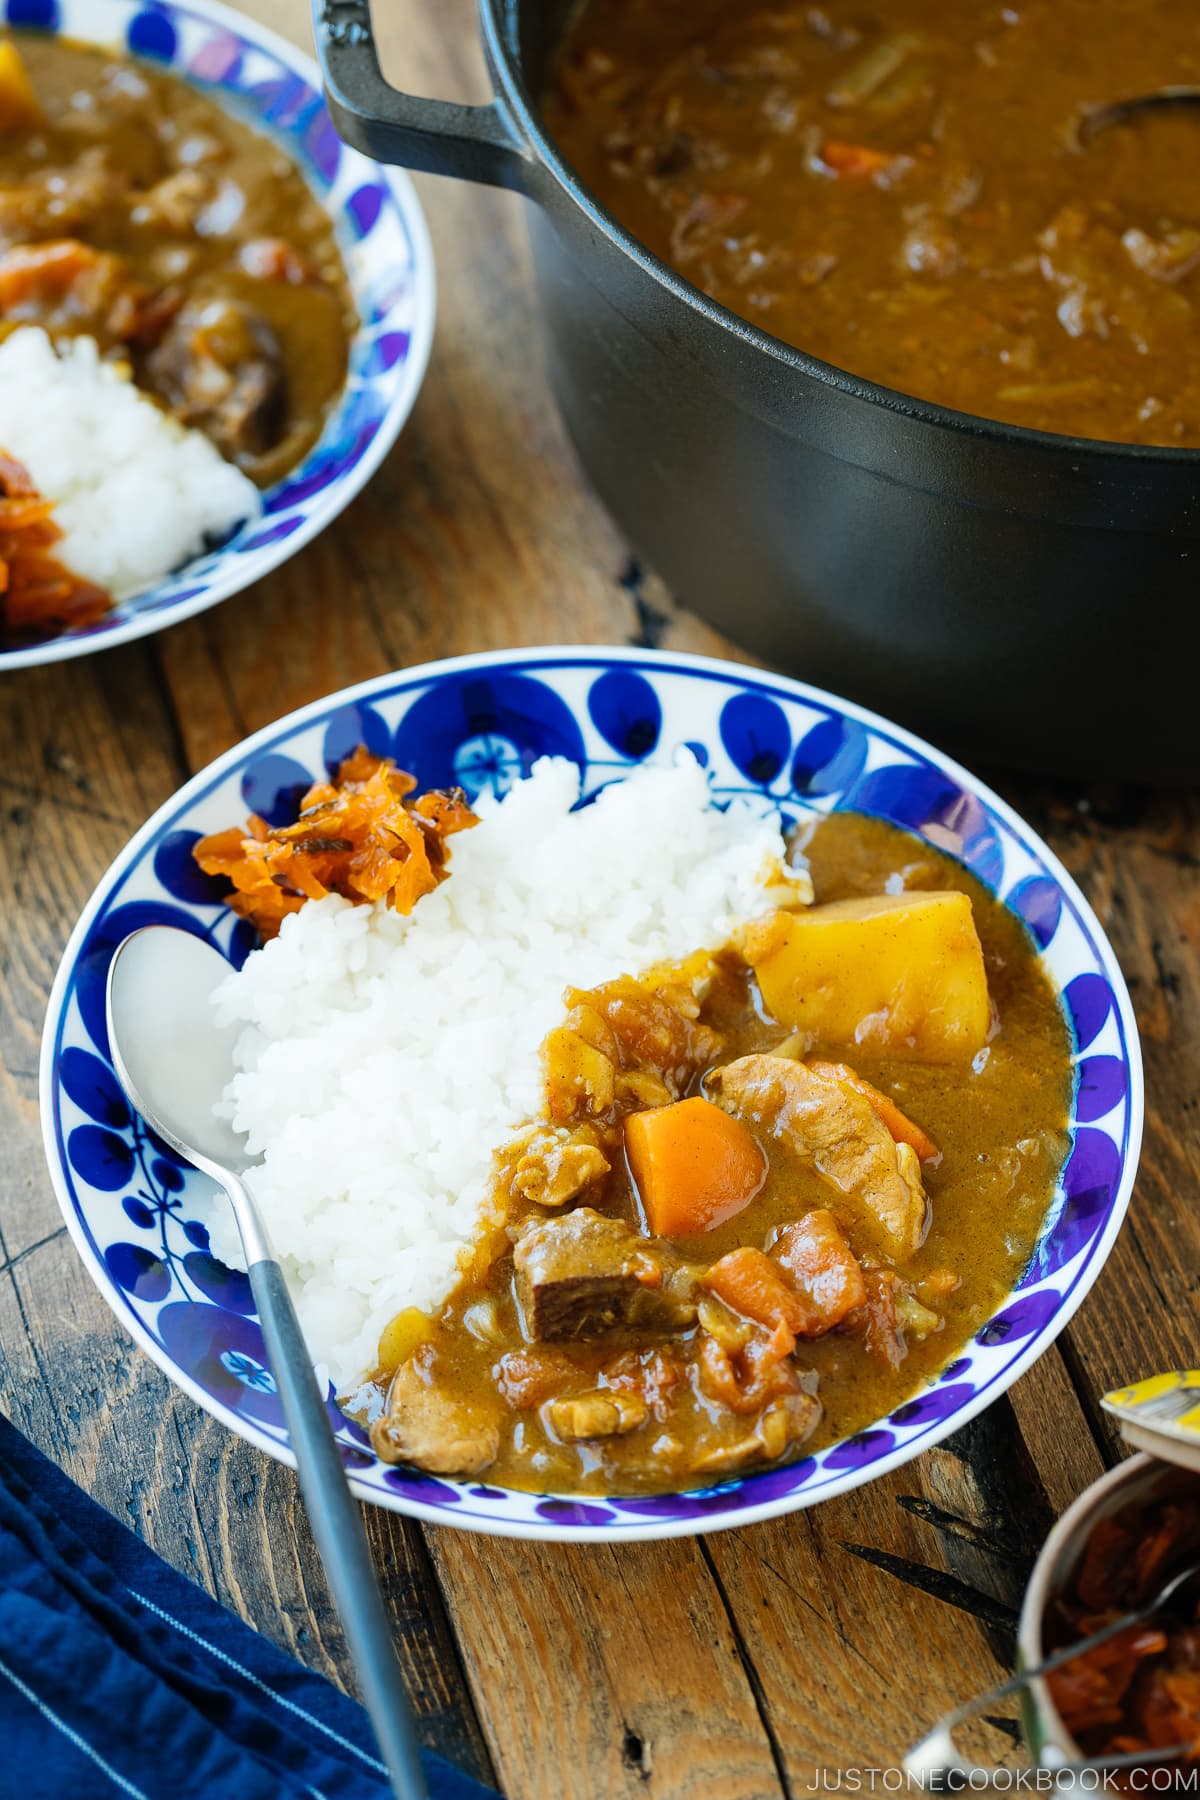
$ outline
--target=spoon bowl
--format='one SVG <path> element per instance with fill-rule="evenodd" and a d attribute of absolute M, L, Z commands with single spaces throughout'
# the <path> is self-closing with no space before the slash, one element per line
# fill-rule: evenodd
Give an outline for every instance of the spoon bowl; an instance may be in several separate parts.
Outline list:
<path fill-rule="evenodd" d="M 212 1006 L 213 992 L 230 971 L 224 957 L 205 940 L 185 931 L 148 926 L 130 935 L 114 955 L 108 975 L 108 1007 L 114 1066 L 126 1091 L 135 1096 L 142 1116 L 169 1145 L 219 1182 L 227 1171 L 242 1172 L 249 1164 L 244 1138 L 213 1110 L 234 1069 L 234 1049 L 239 1026 L 218 1026 Z"/>

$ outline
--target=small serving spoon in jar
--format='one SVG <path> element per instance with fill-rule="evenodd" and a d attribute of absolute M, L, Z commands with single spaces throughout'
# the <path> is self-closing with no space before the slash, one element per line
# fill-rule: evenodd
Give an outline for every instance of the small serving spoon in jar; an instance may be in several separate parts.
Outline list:
<path fill-rule="evenodd" d="M 1012 1769 L 986 1770 L 966 1760 L 959 1751 L 952 1735 L 958 1727 L 987 1711 L 998 1702 L 1016 1695 L 1034 1682 L 1166 1608 L 1174 1597 L 1200 1576 L 1200 1559 L 1194 1559 L 1164 1582 L 1145 1603 L 1115 1619 L 1086 1638 L 1059 1649 L 1034 1667 L 1023 1669 L 1014 1677 L 948 1713 L 903 1759 L 905 1774 L 922 1786 L 935 1792 L 1000 1788 L 1012 1790 Z M 1080 1771 L 1110 1772 L 1165 1762 L 1192 1754 L 1193 1743 L 1181 1743 L 1158 1748 L 1091 1759 L 1057 1762 L 1047 1767 L 1057 1786 L 1060 1776 L 1065 1790 L 1078 1794 Z"/>
<path fill-rule="evenodd" d="M 234 1210 L 269 1361 L 283 1407 L 301 1490 L 355 1665 L 365 1702 L 397 1800 L 427 1800 L 415 1727 L 358 1507 L 348 1485 L 326 1408 L 290 1296 L 244 1176 L 251 1163 L 242 1138 L 213 1109 L 231 1075 L 237 1026 L 218 1027 L 210 997 L 230 968 L 218 951 L 192 933 L 167 927 L 147 927 L 126 938 L 112 958 L 107 983 L 107 1022 L 113 1065 L 131 1104 L 166 1143 L 221 1186 Z"/>
<path fill-rule="evenodd" d="M 1075 135 L 1079 147 L 1086 149 L 1100 133 L 1139 114 L 1200 104 L 1200 86 L 1179 85 L 1166 87 L 1140 95 L 1088 108 L 1078 117 Z"/>

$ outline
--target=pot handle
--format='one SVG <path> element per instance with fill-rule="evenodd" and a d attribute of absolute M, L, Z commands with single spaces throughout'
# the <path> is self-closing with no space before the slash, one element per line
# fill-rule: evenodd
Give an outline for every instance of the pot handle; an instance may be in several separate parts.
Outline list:
<path fill-rule="evenodd" d="M 374 160 L 528 192 L 534 166 L 503 104 L 497 97 L 488 105 L 468 105 L 410 96 L 391 86 L 382 74 L 374 39 L 369 0 L 312 0 L 313 31 L 328 107 L 339 136 Z"/>

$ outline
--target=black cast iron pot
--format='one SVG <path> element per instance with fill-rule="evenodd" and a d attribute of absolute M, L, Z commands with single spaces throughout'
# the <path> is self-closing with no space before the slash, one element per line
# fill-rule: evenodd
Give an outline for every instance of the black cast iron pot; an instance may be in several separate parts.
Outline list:
<path fill-rule="evenodd" d="M 479 0 L 480 29 L 497 96 L 487 107 L 410 98 L 381 76 L 367 0 L 314 0 L 314 27 L 332 115 L 342 137 L 377 160 L 514 188 L 529 196 L 534 257 L 554 390 L 586 471 L 630 540 L 684 601 L 761 656 L 983 756 L 1037 770 L 1134 778 L 1200 778 L 1200 733 L 1193 731 L 1198 643 L 1196 589 L 1200 563 L 1200 451 L 1120 446 L 1054 436 L 964 416 L 860 381 L 785 345 L 715 304 L 641 247 L 587 194 L 544 131 L 534 101 L 568 6 L 561 0 Z"/>

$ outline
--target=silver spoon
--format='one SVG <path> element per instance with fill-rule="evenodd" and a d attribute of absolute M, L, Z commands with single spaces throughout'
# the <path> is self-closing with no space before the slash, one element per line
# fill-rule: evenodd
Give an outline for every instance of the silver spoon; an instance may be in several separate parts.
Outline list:
<path fill-rule="evenodd" d="M 952 1777 L 960 1790 L 966 1784 L 973 1792 L 991 1785 L 1012 1788 L 1012 1770 L 986 1771 L 962 1758 L 952 1736 L 957 1727 L 1123 1631 L 1152 1617 L 1200 1575 L 1200 1559 L 1194 1559 L 1164 1582 L 1145 1604 L 1115 1619 L 1086 1638 L 1061 1648 L 1037 1665 L 1027 1669 L 949 1713 L 904 1757 L 904 1771 L 924 1787 L 943 1792 Z M 1167 1761 L 1189 1754 L 1193 1746 L 1182 1743 L 1149 1750 L 1062 1763 L 1054 1767 L 1055 1780 L 1061 1775 L 1070 1791 L 1077 1792 L 1078 1775 L 1083 1770 L 1106 1772 Z"/>
<path fill-rule="evenodd" d="M 1200 104 L 1200 86 L 1180 85 L 1165 87 L 1145 94 L 1089 108 L 1078 119 L 1076 130 L 1077 141 L 1082 148 L 1087 148 L 1099 133 L 1139 113 Z"/>
<path fill-rule="evenodd" d="M 223 1188 L 234 1210 L 271 1369 L 281 1398 L 301 1488 L 382 1755 L 398 1800 L 427 1800 L 414 1723 L 358 1507 L 350 1491 L 321 1393 L 286 1285 L 243 1175 L 250 1165 L 243 1139 L 211 1109 L 231 1076 L 237 1027 L 218 1028 L 210 1001 L 214 988 L 230 971 L 218 951 L 188 931 L 150 926 L 127 937 L 113 956 L 107 983 L 107 1022 L 114 1068 L 132 1105 L 166 1142 Z"/>

